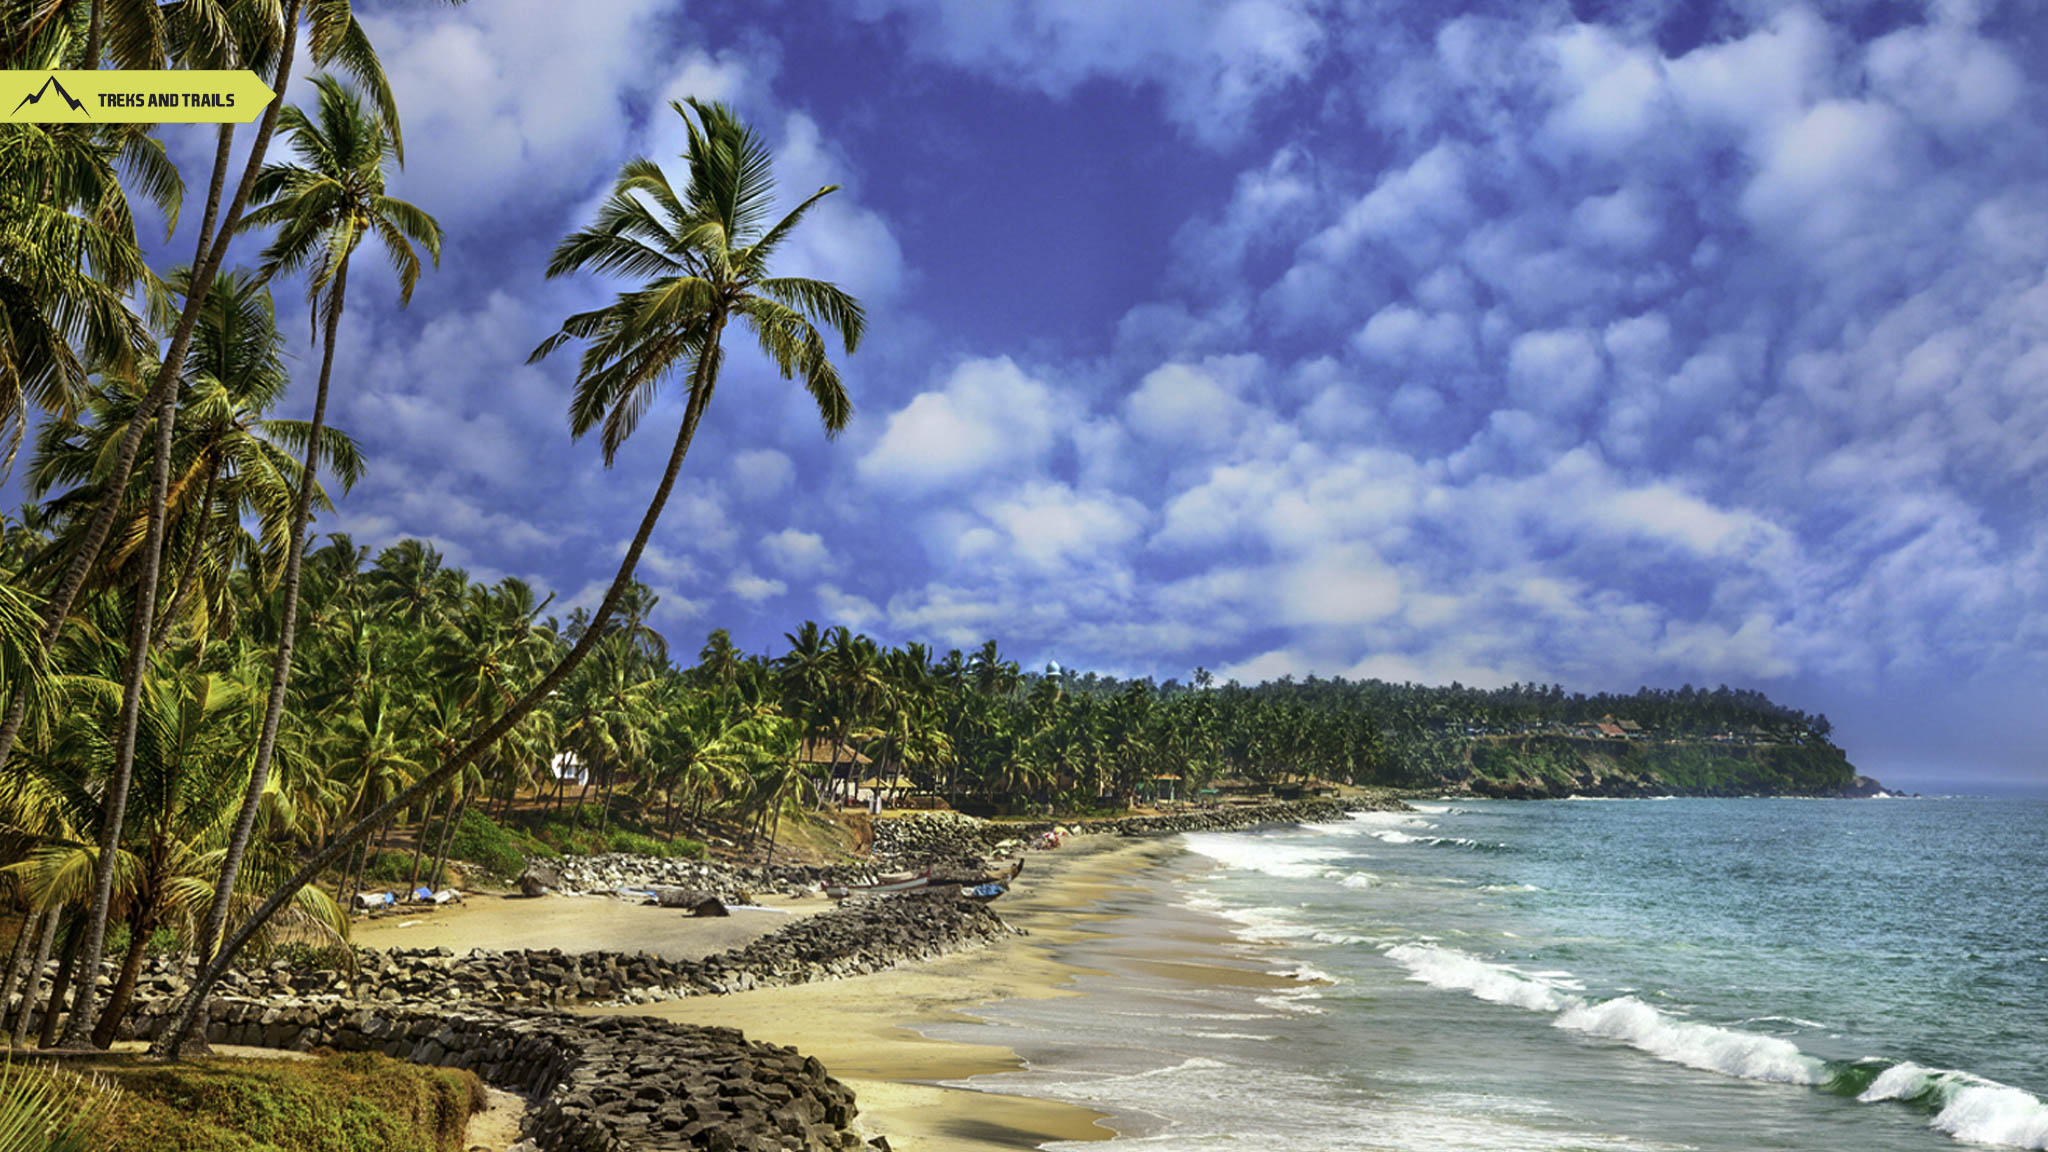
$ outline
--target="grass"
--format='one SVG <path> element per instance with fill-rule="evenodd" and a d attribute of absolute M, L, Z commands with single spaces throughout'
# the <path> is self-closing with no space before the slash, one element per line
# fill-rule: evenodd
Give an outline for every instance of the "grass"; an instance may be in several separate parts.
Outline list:
<path fill-rule="evenodd" d="M 99 1152 L 385 1152 L 461 1152 L 469 1115 L 484 1104 L 483 1086 L 471 1072 L 421 1067 L 373 1054 L 328 1054 L 310 1061 L 216 1059 L 169 1066 L 117 1060 L 94 1066 L 99 1083 L 47 1066 L 18 1066 L 16 1087 L 40 1088 L 62 1099 L 76 1114 L 100 1113 L 89 1146 Z"/>

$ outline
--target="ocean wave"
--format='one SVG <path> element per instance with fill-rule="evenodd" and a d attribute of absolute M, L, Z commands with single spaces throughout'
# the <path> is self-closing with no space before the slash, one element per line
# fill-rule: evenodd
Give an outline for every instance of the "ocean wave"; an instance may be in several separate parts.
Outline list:
<path fill-rule="evenodd" d="M 1347 854 L 1341 849 L 1276 838 L 1213 833 L 1192 833 L 1184 838 L 1188 848 L 1229 868 L 1292 879 L 1312 879 L 1321 877 L 1329 861 Z"/>
<path fill-rule="evenodd" d="M 1508 851 L 1509 845 L 1478 841 L 1463 837 L 1445 836 L 1418 836 L 1391 828 L 1370 830 L 1369 835 L 1386 843 L 1399 845 L 1418 844 L 1461 848 L 1480 851 Z"/>
<path fill-rule="evenodd" d="M 1963 1141 L 2028 1149 L 2048 1149 L 2048 1105 L 2026 1091 L 1964 1072 L 1930 1068 L 1908 1061 L 1886 1068 L 1856 1098 L 1862 1102 L 1900 1101 L 1936 1111 L 1931 1126 Z"/>
<path fill-rule="evenodd" d="M 1926 1067 L 1912 1062 L 1830 1062 L 1806 1052 L 1790 1039 L 1682 1018 L 1628 994 L 1601 1001 L 1578 995 L 1576 977 L 1565 971 L 1527 972 L 1433 943 L 1405 943 L 1385 948 L 1385 954 L 1410 971 L 1410 979 L 1491 1002 L 1555 1014 L 1554 1027 L 1623 1043 L 1670 1063 L 1743 1079 L 1808 1086 L 1852 1096 L 1864 1103 L 1896 1101 L 1935 1113 L 1929 1125 L 1961 1141 L 2048 1151 L 2048 1104 L 2026 1091 L 1965 1072 Z M 1826 1025 L 1798 1017 L 1773 1015 L 1750 1018 L 1740 1024 L 1786 1024 L 1819 1030 Z"/>
<path fill-rule="evenodd" d="M 1430 944 L 1399 944 L 1386 949 L 1387 956 L 1410 970 L 1411 979 L 1444 989 L 1462 991 L 1489 1002 L 1507 1004 L 1535 1011 L 1558 1012 L 1575 999 L 1564 994 L 1551 982 L 1534 978 L 1504 966 L 1490 963 L 1454 949 Z"/>
<path fill-rule="evenodd" d="M 1816 1086 L 1825 1080 L 1826 1063 L 1783 1039 L 1673 1017 L 1629 995 L 1597 1003 L 1582 1002 L 1565 1007 L 1555 1022 L 1556 1027 L 1623 1042 L 1670 1062 L 1745 1079 Z"/>

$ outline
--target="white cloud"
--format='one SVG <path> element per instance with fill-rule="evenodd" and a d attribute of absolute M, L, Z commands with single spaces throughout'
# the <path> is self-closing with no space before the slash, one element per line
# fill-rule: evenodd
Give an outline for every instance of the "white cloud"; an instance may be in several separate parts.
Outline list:
<path fill-rule="evenodd" d="M 1652 130 L 1663 95 L 1663 76 L 1656 52 L 1624 44 L 1614 31 L 1597 25 L 1577 24 L 1547 38 L 1541 49 L 1552 57 L 1561 98 L 1545 123 L 1546 134 L 1568 146 L 1610 155 L 1635 145 Z"/>
<path fill-rule="evenodd" d="M 814 589 L 820 614 L 832 625 L 842 625 L 855 630 L 865 629 L 883 618 L 883 612 L 869 599 L 843 590 L 832 584 L 821 584 Z"/>
<path fill-rule="evenodd" d="M 1035 462 L 1052 448 L 1056 434 L 1070 421 L 1049 386 L 1028 375 L 1007 357 L 965 361 L 952 371 L 940 389 L 919 394 L 902 409 L 890 415 L 880 439 L 858 463 L 860 475 L 874 485 L 923 489 L 1005 471 L 1013 466 Z"/>
<path fill-rule="evenodd" d="M 1538 412 L 1567 416 L 1584 410 L 1594 399 L 1604 379 L 1605 367 L 1593 335 L 1581 330 L 1557 330 L 1526 333 L 1515 339 L 1508 354 L 1509 394 L 1516 405 Z"/>
<path fill-rule="evenodd" d="M 783 595 L 788 589 L 784 582 L 759 576 L 748 568 L 742 567 L 731 575 L 727 584 L 728 592 L 748 604 L 759 604 L 769 599 Z"/>
<path fill-rule="evenodd" d="M 1761 168 L 1740 198 L 1744 213 L 1754 222 L 1805 242 L 1828 243 L 1845 237 L 1856 227 L 1873 198 L 1895 186 L 1903 176 L 1901 150 L 1907 146 L 1896 115 L 1887 106 L 1865 101 L 1831 100 L 1819 104 L 1771 135 Z"/>
<path fill-rule="evenodd" d="M 1167 116 L 1195 138 L 1218 144 L 1237 138 L 1265 98 L 1307 77 L 1319 57 L 1325 36 L 1314 4 L 1303 0 L 1194 0 L 1188 4 L 1163 5 L 1144 0 L 1057 0 L 1051 3 L 997 0 L 962 5 L 941 0 L 864 0 L 859 9 L 874 19 L 894 12 L 907 15 L 913 44 L 923 52 L 997 81 L 1063 96 L 1089 78 L 1099 76 L 1156 84 L 1164 93 Z"/>
<path fill-rule="evenodd" d="M 654 11 L 623 7 L 587 12 L 572 35 L 562 36 L 555 6 L 543 0 L 508 0 L 453 12 L 374 13 L 362 17 L 403 112 L 408 164 L 393 190 L 451 223 L 485 218 L 501 210 L 579 196 L 610 177 L 625 151 L 630 106 L 652 62 Z"/>
<path fill-rule="evenodd" d="M 760 545 L 763 553 L 779 570 L 793 576 L 809 576 L 825 570 L 832 564 L 830 552 L 820 535 L 791 528 L 761 537 Z"/>
<path fill-rule="evenodd" d="M 1994 125 L 2012 110 L 2023 92 L 2025 77 L 2003 48 L 1954 25 L 1905 27 L 1878 39 L 1865 50 L 1866 64 L 1873 86 L 1916 119 L 1948 134 L 1961 135 Z"/>
<path fill-rule="evenodd" d="M 769 449 L 744 450 L 734 456 L 731 466 L 736 487 L 744 498 L 757 501 L 775 498 L 790 486 L 794 479 L 794 466 L 789 457 L 780 451 Z"/>
<path fill-rule="evenodd" d="M 1333 224 L 1312 240 L 1308 250 L 1323 260 L 1343 260 L 1365 239 L 1383 239 L 1419 252 L 1436 229 L 1457 226 L 1472 211 L 1467 189 L 1467 163 L 1460 148 L 1448 142 L 1436 145 L 1402 169 L 1381 178 L 1373 190 L 1353 203 Z"/>
<path fill-rule="evenodd" d="M 1033 482 L 1018 492 L 982 500 L 977 506 L 982 515 L 1003 532 L 999 555 L 971 545 L 962 552 L 963 558 L 985 564 L 1012 558 L 1040 571 L 1060 571 L 1074 565 L 1092 566 L 1104 557 L 1113 555 L 1140 534 L 1144 509 L 1135 501 L 1105 493 L 1082 493 L 1060 483 Z"/>
<path fill-rule="evenodd" d="M 1132 429 L 1143 437 L 1177 449 L 1203 450 L 1222 446 L 1235 440 L 1246 411 L 1239 395 L 1262 366 L 1258 356 L 1214 357 L 1198 365 L 1173 363 L 1151 371 L 1126 401 L 1125 408 Z"/>

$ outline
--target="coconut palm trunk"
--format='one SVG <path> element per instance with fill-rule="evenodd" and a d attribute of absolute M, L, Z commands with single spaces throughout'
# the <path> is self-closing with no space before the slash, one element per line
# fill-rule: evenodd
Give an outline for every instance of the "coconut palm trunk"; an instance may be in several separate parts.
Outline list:
<path fill-rule="evenodd" d="M 343 308 L 349 260 L 343 256 L 325 309 L 322 358 L 299 490 L 294 503 L 282 589 L 281 622 L 273 661 L 272 678 L 249 781 L 232 830 L 213 898 L 198 934 L 196 954 L 202 963 L 209 960 L 223 927 L 267 784 L 291 675 L 306 536 L 328 403 L 338 324 Z"/>
<path fill-rule="evenodd" d="M 53 903 L 44 915 L 42 927 L 39 933 L 32 963 L 28 970 L 19 1006 L 10 1034 L 10 1046 L 19 1048 L 25 1045 L 32 1014 L 41 995 L 44 975 L 58 930 L 63 909 L 61 904 Z"/>
<path fill-rule="evenodd" d="M 101 963 L 134 764 L 142 693 L 149 666 L 157 583 L 161 567 L 163 537 L 171 468 L 172 438 L 177 388 L 169 388 L 157 415 L 158 436 L 140 580 L 134 594 L 122 706 L 119 714 L 115 764 L 103 799 L 93 897 L 86 916 L 79 966 L 86 975 L 80 982 L 61 1041 L 65 1047 L 84 1046 L 95 1030 L 98 990 L 96 976 Z"/>
<path fill-rule="evenodd" d="M 4 989 L 0 994 L 0 1027 L 25 1020 L 40 989 L 41 971 L 47 960 L 62 907 L 53 903 L 48 908 L 34 907 L 21 926 Z M 18 1016 L 6 1015 L 18 988 L 22 993 Z M 18 1036 L 13 1043 L 21 1043 Z"/>
<path fill-rule="evenodd" d="M 37 1046 L 48 1049 L 57 1043 L 58 1028 L 78 965 L 78 960 L 87 919 L 82 912 L 75 911 L 69 918 L 69 927 L 63 932 L 63 945 L 58 967 L 45 1007 Z"/>
<path fill-rule="evenodd" d="M 467 808 L 470 797 L 466 791 L 452 808 L 444 822 L 435 857 L 429 875 L 429 886 L 440 887 L 453 837 Z"/>
<path fill-rule="evenodd" d="M 439 794 L 427 798 L 426 806 L 415 826 L 413 835 L 414 845 L 406 888 L 410 892 L 418 887 L 420 866 L 425 853 L 425 848 L 436 814 L 446 814 L 439 804 L 442 798 Z M 447 797 L 452 804 L 453 796 Z"/>

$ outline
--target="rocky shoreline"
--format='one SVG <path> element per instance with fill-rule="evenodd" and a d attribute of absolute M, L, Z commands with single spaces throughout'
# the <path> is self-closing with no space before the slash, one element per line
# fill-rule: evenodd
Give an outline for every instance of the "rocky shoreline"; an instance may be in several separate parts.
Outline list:
<path fill-rule="evenodd" d="M 230 974 L 208 1006 L 207 1040 L 288 1049 L 374 1050 L 422 1063 L 471 1069 L 488 1082 L 529 1098 L 524 1142 L 540 1152 L 637 1152 L 644 1149 L 827 1150 L 888 1146 L 858 1131 L 854 1096 L 817 1062 L 790 1049 L 753 1043 L 731 1029 L 694 1028 L 645 1017 L 591 1017 L 559 1011 L 570 1005 L 636 1004 L 841 978 L 984 946 L 1011 932 L 989 906 L 961 899 L 955 889 L 930 889 L 885 897 L 857 898 L 734 949 L 699 960 L 676 960 L 648 953 L 357 948 L 352 969 L 299 970 L 282 961 Z M 859 883 L 890 867 L 953 865 L 979 868 L 1055 827 L 1054 822 L 987 822 L 950 814 L 928 813 L 878 822 L 873 866 L 739 868 L 658 858 L 607 856 L 553 862 L 565 885 L 593 891 L 622 887 L 691 886 L 747 904 L 754 890 L 814 889 L 820 882 Z M 1223 806 L 1168 815 L 1059 824 L 1064 829 L 1136 837 L 1331 820 L 1355 810 L 1406 808 L 1398 799 L 1375 797 Z M 154 962 L 142 978 L 123 1038 L 149 1039 L 163 1027 L 185 983 L 181 969 Z"/>

